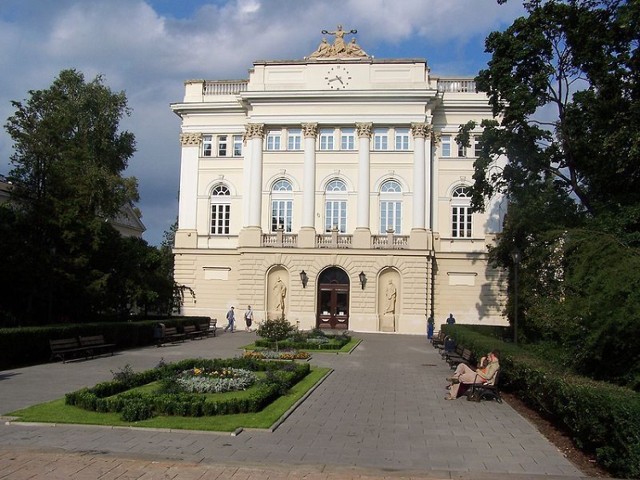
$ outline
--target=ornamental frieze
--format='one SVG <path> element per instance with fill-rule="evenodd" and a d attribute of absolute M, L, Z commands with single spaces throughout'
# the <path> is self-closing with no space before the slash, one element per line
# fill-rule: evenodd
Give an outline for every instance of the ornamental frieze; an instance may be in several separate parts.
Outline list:
<path fill-rule="evenodd" d="M 180 133 L 180 140 L 181 146 L 199 146 L 202 137 L 202 133 Z"/>

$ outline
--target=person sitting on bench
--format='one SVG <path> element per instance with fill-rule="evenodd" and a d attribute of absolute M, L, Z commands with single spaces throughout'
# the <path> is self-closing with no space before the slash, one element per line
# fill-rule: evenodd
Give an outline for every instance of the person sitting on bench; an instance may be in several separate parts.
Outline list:
<path fill-rule="evenodd" d="M 500 367 L 499 362 L 499 358 L 500 354 L 498 350 L 494 350 L 487 355 L 488 364 L 484 367 L 476 370 L 463 363 L 458 364 L 453 376 L 446 378 L 451 384 L 449 388 L 450 392 L 445 398 L 447 400 L 453 400 L 457 398 L 461 384 L 485 383 L 490 384 L 495 380 L 495 376 Z"/>

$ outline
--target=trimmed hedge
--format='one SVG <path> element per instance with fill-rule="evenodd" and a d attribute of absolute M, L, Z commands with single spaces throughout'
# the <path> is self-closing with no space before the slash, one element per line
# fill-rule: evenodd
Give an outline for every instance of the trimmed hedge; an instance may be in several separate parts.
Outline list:
<path fill-rule="evenodd" d="M 49 340 L 82 336 L 103 335 L 108 343 L 115 343 L 118 349 L 134 348 L 154 344 L 153 330 L 156 324 L 160 322 L 170 327 L 176 327 L 180 330 L 183 325 L 196 324 L 205 319 L 208 321 L 208 317 L 172 317 L 172 318 L 149 320 L 139 320 L 128 322 L 94 322 L 78 324 L 66 324 L 31 327 L 0 328 L 0 369 L 6 369 L 49 362 L 51 354 Z"/>
<path fill-rule="evenodd" d="M 278 342 L 278 349 L 283 350 L 289 349 L 298 350 L 339 350 L 351 340 L 351 336 L 344 334 L 342 335 L 324 335 L 324 338 L 328 339 L 330 343 L 319 343 L 307 341 L 303 339 L 288 339 Z M 266 339 L 257 339 L 254 343 L 256 347 L 267 348 L 275 348 L 276 343 Z"/>
<path fill-rule="evenodd" d="M 514 393 L 526 403 L 569 433 L 577 446 L 587 453 L 595 455 L 597 462 L 615 476 L 623 478 L 640 478 L 640 395 L 629 389 L 575 375 L 537 356 L 524 348 L 488 337 L 461 326 L 448 326 L 443 329 L 459 343 L 472 350 L 478 358 L 494 348 L 501 351 L 501 388 Z"/>
<path fill-rule="evenodd" d="M 243 358 L 235 359 L 188 359 L 143 372 L 129 375 L 126 381 L 116 380 L 100 383 L 92 388 L 85 388 L 65 395 L 65 404 L 97 412 L 119 412 L 123 420 L 131 422 L 143 420 L 157 415 L 180 416 L 189 416 L 193 417 L 258 412 L 278 398 L 292 385 L 296 384 L 310 372 L 310 364 L 283 364 Z M 194 367 L 210 369 L 221 369 L 227 367 L 267 372 L 266 380 L 258 386 L 250 397 L 214 401 L 201 394 L 179 393 L 154 393 L 128 392 L 130 389 L 163 379 Z"/>

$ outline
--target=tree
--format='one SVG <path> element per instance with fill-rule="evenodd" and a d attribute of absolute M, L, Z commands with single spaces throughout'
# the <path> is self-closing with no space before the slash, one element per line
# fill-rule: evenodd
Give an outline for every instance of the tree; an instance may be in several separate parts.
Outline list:
<path fill-rule="evenodd" d="M 283 317 L 276 319 L 270 319 L 266 320 L 261 324 L 256 332 L 258 336 L 265 338 L 275 344 L 276 352 L 278 349 L 278 342 L 284 340 L 291 335 L 295 328 L 286 320 L 283 315 Z"/>
<path fill-rule="evenodd" d="M 472 207 L 483 210 L 486 199 L 499 192 L 509 197 L 510 207 L 497 245 L 489 254 L 497 265 L 512 267 L 511 253 L 516 245 L 523 253 L 519 271 L 519 323 L 524 340 L 558 342 L 567 353 L 568 364 L 581 372 L 640 388 L 640 343 L 637 332 L 635 287 L 640 284 L 637 262 L 640 244 L 640 70 L 640 3 L 621 0 L 533 0 L 524 2 L 527 15 L 514 21 L 505 31 L 489 34 L 485 50 L 492 55 L 487 67 L 476 78 L 478 88 L 487 93 L 495 118 L 482 121 L 482 150 L 475 165 Z M 468 145 L 470 133 L 478 125 L 471 123 L 461 126 L 458 141 Z M 496 161 L 506 155 L 509 161 L 502 170 L 493 168 Z M 512 314 L 514 288 L 511 284 L 508 311 Z"/>
<path fill-rule="evenodd" d="M 14 142 L 14 152 L 11 157 L 12 168 L 9 177 L 13 184 L 11 200 L 14 207 L 16 231 L 20 232 L 21 254 L 36 266 L 23 265 L 26 270 L 22 278 L 26 298 L 21 299 L 31 308 L 24 314 L 32 319 L 65 316 L 80 317 L 91 310 L 92 289 L 101 288 L 107 274 L 95 265 L 96 254 L 106 229 L 105 220 L 115 216 L 124 203 L 138 200 L 137 180 L 121 175 L 136 149 L 133 133 L 119 131 L 119 122 L 129 111 L 125 94 L 112 92 L 98 75 L 92 82 L 85 82 L 83 75 L 75 70 L 63 70 L 48 89 L 29 92 L 30 97 L 22 102 L 11 102 L 16 111 L 4 125 Z"/>

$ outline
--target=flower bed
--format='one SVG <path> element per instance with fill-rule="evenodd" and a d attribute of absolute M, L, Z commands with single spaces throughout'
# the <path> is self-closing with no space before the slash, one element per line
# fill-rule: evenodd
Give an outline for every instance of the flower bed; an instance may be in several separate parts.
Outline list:
<path fill-rule="evenodd" d="M 256 350 L 254 351 L 246 351 L 243 355 L 244 358 L 262 359 L 275 360 L 307 360 L 311 358 L 311 356 L 308 352 L 302 351 L 284 351 L 262 350 Z"/>
<path fill-rule="evenodd" d="M 257 376 L 249 370 L 236 368 L 211 369 L 194 367 L 195 368 L 184 371 L 177 376 L 176 383 L 184 392 L 191 393 L 219 393 L 233 391 L 245 390 L 256 382 Z"/>
<path fill-rule="evenodd" d="M 131 422 L 147 419 L 157 415 L 202 416 L 257 412 L 287 392 L 290 387 L 298 382 L 310 372 L 310 364 L 286 363 L 263 361 L 251 358 L 209 360 L 199 359 L 189 359 L 139 373 L 129 373 L 123 378 L 98 384 L 92 388 L 85 388 L 66 394 L 65 404 L 97 412 L 120 412 L 123 420 Z M 185 392 L 178 379 L 187 378 L 186 384 L 205 383 L 212 385 L 219 380 L 226 380 L 228 384 L 240 384 L 256 372 L 265 372 L 264 379 L 256 381 L 250 388 L 247 395 L 224 398 L 209 394 Z M 158 381 L 160 385 L 158 391 L 137 391 L 132 389 Z M 210 381 L 202 382 L 192 380 L 208 377 Z M 249 373 L 238 372 L 239 368 Z M 209 371 L 211 375 L 203 374 Z"/>

